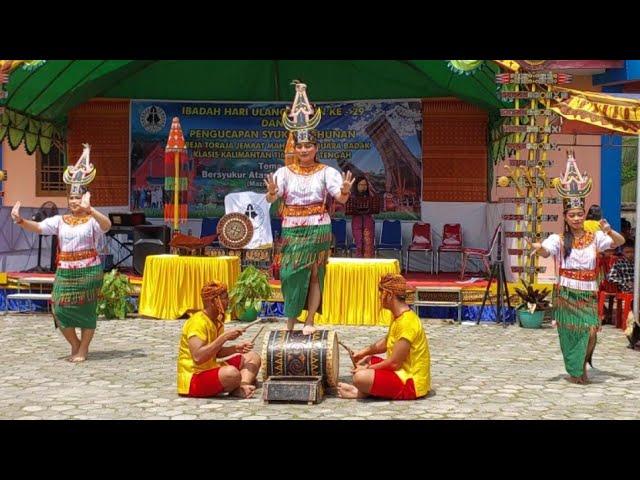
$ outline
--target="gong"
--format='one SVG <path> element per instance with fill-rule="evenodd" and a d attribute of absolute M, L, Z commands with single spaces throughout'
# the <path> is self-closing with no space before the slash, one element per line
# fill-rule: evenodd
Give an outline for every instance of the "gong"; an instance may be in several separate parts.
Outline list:
<path fill-rule="evenodd" d="M 240 213 L 232 213 L 222 216 L 217 226 L 217 231 L 220 243 L 226 247 L 232 249 L 242 249 L 250 242 L 253 236 L 254 229 L 251 220 L 246 216 Z"/>

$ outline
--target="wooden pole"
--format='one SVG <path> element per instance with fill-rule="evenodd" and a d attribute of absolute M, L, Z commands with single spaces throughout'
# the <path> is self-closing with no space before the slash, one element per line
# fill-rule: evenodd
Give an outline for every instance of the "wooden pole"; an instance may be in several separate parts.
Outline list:
<path fill-rule="evenodd" d="M 174 174 L 175 172 L 174 181 L 174 232 L 179 232 L 179 179 L 180 168 L 179 159 L 179 153 L 177 150 L 174 154 Z"/>

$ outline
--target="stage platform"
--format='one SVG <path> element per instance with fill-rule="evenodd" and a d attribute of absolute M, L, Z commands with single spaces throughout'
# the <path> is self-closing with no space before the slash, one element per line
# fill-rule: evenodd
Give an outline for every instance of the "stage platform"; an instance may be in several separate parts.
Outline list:
<path fill-rule="evenodd" d="M 472 273 L 461 281 L 457 272 L 445 272 L 438 274 L 429 274 L 422 272 L 410 272 L 403 275 L 410 285 L 422 289 L 435 288 L 461 288 L 462 303 L 464 308 L 463 313 L 463 319 L 473 318 L 482 302 L 488 281 L 485 276 L 476 276 Z M 51 273 L 17 272 L 6 272 L 5 276 L 0 274 L 0 290 L 22 290 L 29 289 L 34 292 L 50 291 L 50 283 L 55 275 Z M 266 315 L 277 315 L 281 314 L 283 299 L 279 280 L 270 280 L 273 293 L 262 313 Z M 446 307 L 420 307 L 421 316 L 446 317 L 455 317 L 455 311 Z M 129 270 L 124 269 L 120 272 L 128 276 L 134 288 L 135 296 L 139 295 L 143 278 Z M 520 302 L 514 290 L 516 283 L 509 283 L 510 298 L 513 306 L 517 306 Z M 491 306 L 496 304 L 496 286 L 495 282 L 491 285 L 489 309 L 494 310 Z M 0 310 L 4 310 L 6 292 L 0 292 Z M 45 310 L 44 305 L 39 306 L 34 301 L 34 311 Z M 411 295 L 407 298 L 408 304 L 413 304 L 415 296 Z M 20 310 L 29 309 L 26 305 L 20 304 Z M 14 310 L 13 305 L 9 304 L 9 310 Z M 551 288 L 551 284 L 542 285 Z"/>
<path fill-rule="evenodd" d="M 414 287 L 455 288 L 461 288 L 463 296 L 463 303 L 468 304 L 481 304 L 489 280 L 485 277 L 465 276 L 465 280 L 460 281 L 458 272 L 448 272 L 437 274 L 427 274 L 420 272 L 410 272 L 406 274 L 402 274 L 408 284 Z M 280 281 L 271 279 L 270 283 L 275 292 L 273 298 L 278 301 L 282 301 L 282 297 L 280 293 Z M 518 298 L 514 291 L 514 287 L 519 285 L 522 289 L 522 284 L 509 282 L 509 291 L 512 302 L 517 302 Z M 490 293 L 492 301 L 495 301 L 497 286 L 495 280 L 491 286 Z M 536 284 L 536 285 L 552 288 L 552 284 Z M 413 298 L 409 297 L 407 301 L 411 302 Z"/>
<path fill-rule="evenodd" d="M 420 272 L 410 272 L 403 275 L 411 286 L 416 287 L 457 287 L 462 289 L 464 303 L 481 303 L 488 281 L 485 277 L 466 276 L 464 281 L 460 281 L 458 272 L 448 272 L 437 274 L 427 274 Z M 16 272 L 0 272 L 0 288 L 17 288 L 19 283 L 23 287 L 29 283 L 28 278 L 54 279 L 54 273 Z M 128 276 L 135 289 L 139 290 L 142 283 L 143 277 L 125 269 L 119 271 Z M 269 282 L 276 291 L 272 300 L 281 302 L 280 283 L 277 279 Z M 496 287 L 495 281 L 491 288 L 491 294 L 495 297 Z M 514 297 L 513 288 L 517 283 L 509 283 L 510 292 Z M 543 284 L 550 288 L 552 284 Z"/>
<path fill-rule="evenodd" d="M 50 273 L 22 272 L 6 272 L 6 284 L 18 283 L 30 278 L 54 278 L 56 274 Z M 134 285 L 141 285 L 142 283 L 143 277 L 136 274 L 126 269 L 123 269 L 119 272 L 128 276 L 130 281 Z M 0 275 L 0 285 L 2 285 L 2 281 L 3 277 Z"/>

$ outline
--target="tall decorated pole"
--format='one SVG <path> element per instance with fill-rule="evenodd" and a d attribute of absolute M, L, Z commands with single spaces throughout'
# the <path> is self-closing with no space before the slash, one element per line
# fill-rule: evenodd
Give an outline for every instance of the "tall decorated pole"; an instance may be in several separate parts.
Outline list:
<path fill-rule="evenodd" d="M 529 256 L 522 241 L 526 239 L 532 242 L 541 242 L 551 233 L 544 231 L 543 222 L 556 222 L 559 216 L 545 213 L 547 205 L 561 203 L 561 199 L 544 193 L 553 190 L 555 185 L 547 175 L 548 168 L 554 163 L 547 157 L 550 151 L 560 149 L 557 145 L 550 142 L 550 135 L 561 131 L 561 117 L 551 109 L 551 100 L 566 98 L 567 94 L 550 91 L 553 85 L 569 83 L 572 79 L 571 75 L 544 70 L 546 61 L 521 61 L 497 61 L 510 72 L 496 74 L 496 82 L 502 87 L 500 93 L 503 101 L 514 102 L 514 108 L 500 109 L 500 115 L 506 119 L 502 127 L 504 133 L 510 135 L 506 144 L 508 154 L 513 156 L 504 167 L 507 171 L 507 175 L 497 178 L 498 187 L 515 187 L 515 197 L 500 197 L 500 203 L 512 203 L 516 205 L 515 214 L 503 214 L 502 219 L 515 222 L 515 231 L 505 231 L 506 239 L 516 239 L 516 248 L 508 248 L 509 255 L 518 256 L 518 266 L 511 266 L 511 271 L 520 275 L 522 279 L 527 278 L 530 283 L 536 283 L 538 274 L 545 272 L 546 268 L 537 264 L 538 258 Z M 526 159 L 520 159 L 520 151 L 526 151 Z"/>
<path fill-rule="evenodd" d="M 166 223 L 172 222 L 174 234 L 180 231 L 179 224 L 186 222 L 188 214 L 187 194 L 188 190 L 187 180 L 186 176 L 181 176 L 182 167 L 187 163 L 188 159 L 184 137 L 178 117 L 174 117 L 172 123 L 165 151 L 165 190 L 171 195 L 167 195 L 164 210 L 164 219 Z"/>

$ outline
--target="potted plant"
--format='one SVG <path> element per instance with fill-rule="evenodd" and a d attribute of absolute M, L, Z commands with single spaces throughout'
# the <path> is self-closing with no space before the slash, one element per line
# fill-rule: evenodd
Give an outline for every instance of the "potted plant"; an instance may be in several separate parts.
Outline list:
<path fill-rule="evenodd" d="M 520 325 L 525 328 L 540 328 L 542 324 L 544 313 L 549 307 L 550 303 L 546 298 L 550 292 L 549 288 L 539 289 L 534 288 L 521 279 L 524 290 L 515 286 L 515 291 L 522 300 L 522 302 L 516 309 Z"/>
<path fill-rule="evenodd" d="M 108 319 L 125 319 L 127 314 L 133 312 L 134 308 L 131 302 L 130 297 L 133 292 L 133 288 L 127 276 L 119 273 L 117 269 L 113 269 L 104 275 L 102 288 L 99 296 L 97 310 L 98 315 L 103 315 Z"/>
<path fill-rule="evenodd" d="M 245 268 L 240 275 L 234 287 L 229 294 L 231 311 L 242 321 L 252 321 L 256 319 L 262 307 L 262 301 L 270 298 L 272 292 L 268 280 L 268 275 L 251 265 Z"/>

